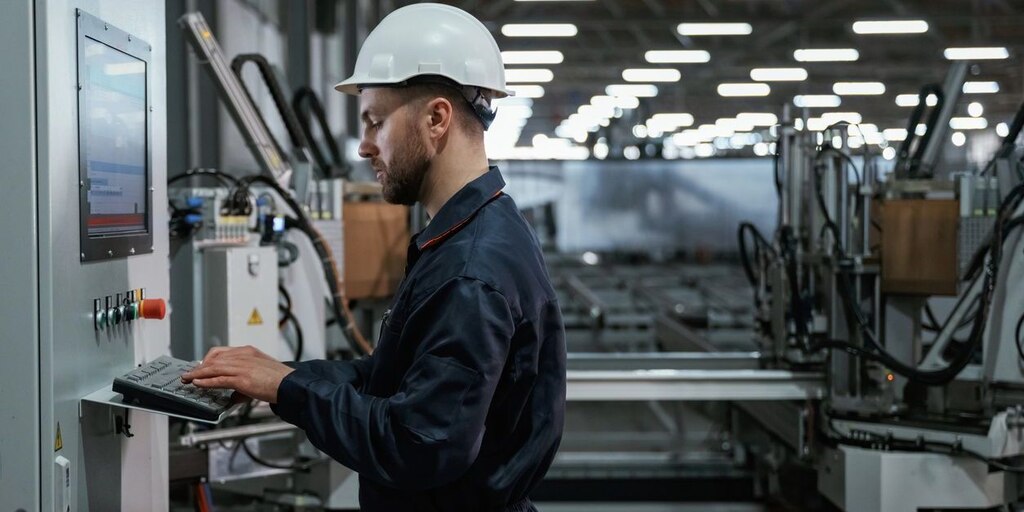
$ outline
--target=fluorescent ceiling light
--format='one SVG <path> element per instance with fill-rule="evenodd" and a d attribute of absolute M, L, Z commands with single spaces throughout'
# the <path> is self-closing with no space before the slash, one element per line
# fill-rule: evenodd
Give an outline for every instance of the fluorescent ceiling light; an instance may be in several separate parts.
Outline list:
<path fill-rule="evenodd" d="M 672 143 L 678 146 L 695 146 L 695 145 L 705 141 L 694 132 L 688 130 L 683 132 L 677 133 L 672 135 Z"/>
<path fill-rule="evenodd" d="M 512 83 L 517 82 L 549 82 L 553 80 L 553 73 L 547 69 L 527 69 L 505 69 L 505 76 L 506 82 Z"/>
<path fill-rule="evenodd" d="M 852 27 L 854 32 L 858 34 L 917 34 L 927 32 L 929 27 L 928 23 L 923 20 L 887 20 L 885 21 L 860 21 L 854 22 Z"/>
<path fill-rule="evenodd" d="M 811 131 L 823 131 L 829 127 L 838 123 L 859 124 L 862 119 L 861 114 L 854 112 L 830 112 L 822 114 L 819 118 L 811 118 L 807 120 L 807 128 Z"/>
<path fill-rule="evenodd" d="M 630 96 L 639 98 L 642 97 L 652 97 L 658 95 L 658 90 L 656 86 L 652 84 L 617 84 L 607 86 L 605 90 L 606 94 L 612 96 Z"/>
<path fill-rule="evenodd" d="M 908 135 L 907 130 L 902 128 L 892 128 L 883 130 L 883 135 L 886 140 L 894 142 L 901 141 L 905 140 Z"/>
<path fill-rule="evenodd" d="M 794 51 L 794 59 L 801 62 L 841 62 L 856 61 L 859 57 L 859 53 L 856 49 L 848 48 L 838 48 L 836 49 L 799 49 Z"/>
<path fill-rule="evenodd" d="M 704 50 L 653 50 L 645 52 L 645 59 L 650 63 L 705 63 L 710 61 L 710 54 Z"/>
<path fill-rule="evenodd" d="M 950 119 L 949 124 L 951 129 L 958 130 L 974 130 L 987 128 L 987 121 L 985 118 L 977 117 L 955 117 Z"/>
<path fill-rule="evenodd" d="M 500 98 L 494 100 L 494 106 L 497 107 L 512 105 L 522 105 L 532 107 L 533 103 L 534 103 L 532 99 L 526 97 L 510 96 L 511 97 Z"/>
<path fill-rule="evenodd" d="M 717 90 L 720 95 L 724 97 L 742 97 L 767 96 L 770 92 L 770 88 L 768 84 L 760 83 L 723 83 L 718 85 Z"/>
<path fill-rule="evenodd" d="M 507 24 L 502 26 L 501 30 L 502 34 L 508 37 L 571 37 L 577 35 L 577 29 L 575 25 L 564 23 L 551 23 L 549 24 Z"/>
<path fill-rule="evenodd" d="M 682 23 L 677 26 L 677 31 L 680 35 L 687 36 L 737 35 L 748 35 L 752 33 L 752 26 L 748 23 Z"/>
<path fill-rule="evenodd" d="M 633 109 L 639 107 L 639 98 L 632 96 L 620 96 L 598 95 L 592 97 L 590 101 L 591 104 L 597 106 L 610 106 L 622 109 Z"/>
<path fill-rule="evenodd" d="M 820 118 L 831 125 L 840 122 L 844 122 L 852 124 L 858 124 L 862 122 L 862 116 L 856 112 L 829 112 L 821 114 Z"/>
<path fill-rule="evenodd" d="M 587 105 L 581 105 L 578 109 L 578 113 L 582 119 L 594 120 L 607 119 L 613 117 L 615 114 L 615 107 L 608 105 L 599 106 L 586 104 Z"/>
<path fill-rule="evenodd" d="M 562 63 L 564 59 L 562 52 L 558 51 L 502 51 L 501 54 L 504 64 L 557 64 Z"/>
<path fill-rule="evenodd" d="M 877 125 L 870 123 L 861 123 L 856 127 L 852 127 L 849 129 L 853 132 L 857 132 L 864 135 L 866 139 L 869 138 L 870 135 L 878 133 L 878 129 Z"/>
<path fill-rule="evenodd" d="M 797 107 L 806 108 L 831 108 L 838 107 L 841 103 L 841 97 L 834 95 L 799 95 L 794 97 L 794 103 Z"/>
<path fill-rule="evenodd" d="M 1006 47 L 954 47 L 954 48 L 945 48 L 944 53 L 945 58 L 949 60 L 995 60 L 1006 59 L 1010 56 Z"/>
<path fill-rule="evenodd" d="M 533 112 L 531 107 L 523 105 L 508 105 L 500 107 L 500 112 L 504 115 L 511 118 L 520 118 L 522 119 L 532 117 Z"/>
<path fill-rule="evenodd" d="M 738 132 L 750 132 L 754 127 L 751 123 L 745 122 L 735 118 L 720 118 L 715 121 L 715 126 L 726 131 L 730 131 L 734 134 Z"/>
<path fill-rule="evenodd" d="M 968 105 L 967 111 L 968 109 L 968 114 L 972 117 L 979 117 L 983 115 L 984 109 L 982 104 L 978 102 L 973 102 Z"/>
<path fill-rule="evenodd" d="M 753 126 L 773 126 L 779 123 L 776 115 L 771 113 L 741 113 L 736 116 L 737 121 L 749 124 Z"/>
<path fill-rule="evenodd" d="M 681 74 L 678 70 L 670 68 L 632 68 L 623 70 L 622 77 L 626 82 L 678 82 L 681 78 Z"/>
<path fill-rule="evenodd" d="M 880 82 L 838 82 L 833 85 L 833 92 L 840 96 L 855 95 L 880 95 L 885 93 L 885 85 Z"/>
<path fill-rule="evenodd" d="M 807 79 L 808 75 L 807 71 L 803 68 L 755 68 L 750 71 L 750 76 L 752 80 L 760 82 L 777 81 L 802 81 Z"/>
<path fill-rule="evenodd" d="M 529 98 L 539 98 L 544 96 L 544 87 L 537 85 L 511 85 L 506 88 L 514 93 L 514 97 Z"/>
<path fill-rule="evenodd" d="M 659 113 L 652 116 L 650 120 L 659 125 L 673 128 L 693 126 L 694 121 L 694 117 L 688 113 Z"/>
<path fill-rule="evenodd" d="M 998 123 L 996 127 L 996 132 L 999 137 L 1007 137 L 1009 133 L 1009 126 L 1004 122 L 1002 123 Z"/>
<path fill-rule="evenodd" d="M 901 107 L 913 107 L 919 104 L 919 94 L 901 94 L 896 96 L 895 103 Z M 926 99 L 926 106 L 935 106 L 937 103 L 937 96 L 933 94 L 929 94 Z"/>
<path fill-rule="evenodd" d="M 807 121 L 807 128 L 809 131 L 818 132 L 822 131 L 829 126 L 827 122 L 819 118 L 809 118 Z"/>
<path fill-rule="evenodd" d="M 963 88 L 963 93 L 968 94 L 985 94 L 998 93 L 1000 89 L 998 82 L 992 81 L 969 81 L 964 83 Z"/>

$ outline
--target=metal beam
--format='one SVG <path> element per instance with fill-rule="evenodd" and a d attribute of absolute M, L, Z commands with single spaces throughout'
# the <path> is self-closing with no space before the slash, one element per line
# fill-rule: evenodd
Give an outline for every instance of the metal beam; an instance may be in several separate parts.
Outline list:
<path fill-rule="evenodd" d="M 802 400 L 823 398 L 825 391 L 823 375 L 819 373 L 804 373 L 776 370 L 644 370 L 622 371 L 583 371 L 569 370 L 567 374 L 567 401 L 631 401 L 654 400 L 688 401 L 775 400 Z"/>
<path fill-rule="evenodd" d="M 756 369 L 760 367 L 761 357 L 760 352 L 664 352 L 642 353 L 593 353 L 569 352 L 567 359 L 568 369 L 584 371 L 606 370 L 650 370 L 654 369 L 677 370 L 729 370 Z"/>

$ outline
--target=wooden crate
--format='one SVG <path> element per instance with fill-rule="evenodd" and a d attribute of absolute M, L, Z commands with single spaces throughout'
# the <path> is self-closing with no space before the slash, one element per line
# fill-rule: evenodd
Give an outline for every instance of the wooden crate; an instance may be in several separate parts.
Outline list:
<path fill-rule="evenodd" d="M 959 206 L 956 200 L 900 199 L 884 201 L 881 210 L 881 219 L 882 292 L 890 294 L 929 295 L 956 295 L 958 275 L 957 262 L 957 233 Z"/>

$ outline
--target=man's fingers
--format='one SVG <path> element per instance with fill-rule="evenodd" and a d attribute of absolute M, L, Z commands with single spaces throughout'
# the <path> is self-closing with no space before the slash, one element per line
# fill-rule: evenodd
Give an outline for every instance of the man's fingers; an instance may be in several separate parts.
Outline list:
<path fill-rule="evenodd" d="M 204 365 L 209 363 L 220 356 L 227 352 L 231 351 L 233 347 L 212 347 L 207 353 L 202 362 Z"/>
<path fill-rule="evenodd" d="M 233 389 L 237 387 L 239 379 L 233 376 L 216 376 L 214 377 L 193 379 L 192 384 L 201 388 L 228 388 Z"/>
<path fill-rule="evenodd" d="M 221 376 L 234 375 L 238 375 L 240 368 L 231 364 L 227 361 L 219 361 L 209 365 L 200 366 L 189 372 L 182 374 L 182 380 L 187 383 L 196 379 L 201 379 Z"/>

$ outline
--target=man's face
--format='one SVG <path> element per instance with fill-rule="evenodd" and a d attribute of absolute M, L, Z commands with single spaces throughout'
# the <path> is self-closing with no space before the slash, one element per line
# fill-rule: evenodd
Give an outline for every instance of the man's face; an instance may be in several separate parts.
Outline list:
<path fill-rule="evenodd" d="M 417 102 L 405 102 L 400 94 L 389 88 L 369 88 L 363 90 L 360 96 L 364 129 L 358 153 L 361 157 L 369 159 L 377 180 L 382 184 L 384 200 L 394 204 L 412 205 L 418 200 L 425 175 L 430 165 L 430 154 L 424 141 L 424 127 L 419 125 L 416 113 Z"/>

